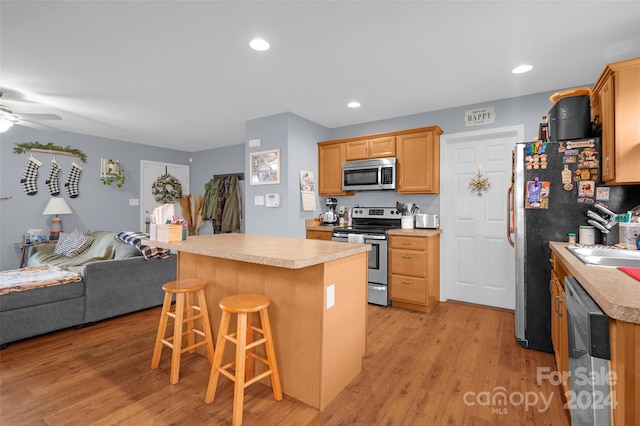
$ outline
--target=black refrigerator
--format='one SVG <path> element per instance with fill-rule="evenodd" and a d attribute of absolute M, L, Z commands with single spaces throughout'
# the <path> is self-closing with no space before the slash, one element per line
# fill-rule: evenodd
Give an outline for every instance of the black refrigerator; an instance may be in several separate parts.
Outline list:
<path fill-rule="evenodd" d="M 550 313 L 551 306 L 549 288 L 551 270 L 549 241 L 567 241 L 569 233 L 579 234 L 579 227 L 588 225 L 587 211 L 598 201 L 603 203 L 612 211 L 618 213 L 625 212 L 640 203 L 640 186 L 605 186 L 600 179 L 600 138 L 589 138 L 576 140 L 553 142 L 535 142 L 517 143 L 514 153 L 513 172 L 513 186 L 510 191 L 511 232 L 516 252 L 516 292 L 515 335 L 522 347 L 553 353 L 551 338 Z M 608 235 L 617 237 L 617 224 Z M 600 231 L 596 230 L 595 243 L 600 242 Z"/>

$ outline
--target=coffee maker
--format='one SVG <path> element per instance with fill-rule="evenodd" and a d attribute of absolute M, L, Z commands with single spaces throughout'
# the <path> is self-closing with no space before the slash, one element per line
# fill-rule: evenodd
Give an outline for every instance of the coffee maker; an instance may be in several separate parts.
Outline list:
<path fill-rule="evenodd" d="M 331 225 L 336 223 L 338 220 L 338 216 L 336 212 L 337 202 L 337 198 L 326 198 L 325 203 L 325 212 L 320 215 L 320 219 L 323 224 Z"/>

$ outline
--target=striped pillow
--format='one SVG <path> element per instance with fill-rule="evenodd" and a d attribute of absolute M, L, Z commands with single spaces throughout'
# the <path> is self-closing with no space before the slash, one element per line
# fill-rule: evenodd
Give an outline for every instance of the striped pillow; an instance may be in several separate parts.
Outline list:
<path fill-rule="evenodd" d="M 69 257 L 76 257 L 88 249 L 96 239 L 92 236 L 86 235 L 77 230 L 75 230 L 59 240 L 54 250 L 54 254 L 63 255 Z"/>

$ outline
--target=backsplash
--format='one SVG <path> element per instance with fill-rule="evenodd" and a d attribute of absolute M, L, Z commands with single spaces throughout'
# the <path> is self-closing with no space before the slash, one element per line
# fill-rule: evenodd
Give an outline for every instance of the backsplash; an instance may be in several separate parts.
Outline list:
<path fill-rule="evenodd" d="M 354 196 L 335 197 L 338 201 L 338 207 L 343 206 L 349 208 L 356 206 L 375 207 L 394 207 L 397 201 L 404 204 L 409 203 L 414 203 L 420 207 L 420 213 L 436 214 L 440 214 L 440 195 L 411 194 L 407 195 L 403 194 L 398 194 L 394 191 L 364 191 L 362 192 L 356 192 Z M 324 197 L 320 196 L 320 204 L 322 210 L 324 207 Z"/>

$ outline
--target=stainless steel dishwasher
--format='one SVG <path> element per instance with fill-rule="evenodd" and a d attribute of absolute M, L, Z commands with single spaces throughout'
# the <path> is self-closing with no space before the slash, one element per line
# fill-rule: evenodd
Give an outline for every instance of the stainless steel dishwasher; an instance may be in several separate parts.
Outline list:
<path fill-rule="evenodd" d="M 565 277 L 566 301 L 568 320 L 570 378 L 570 391 L 567 397 L 567 404 L 571 411 L 571 422 L 572 426 L 583 425 L 611 425 L 611 407 L 615 402 L 610 391 L 611 380 L 616 378 L 611 376 L 609 368 L 610 352 L 609 318 L 582 287 L 574 277 Z"/>

